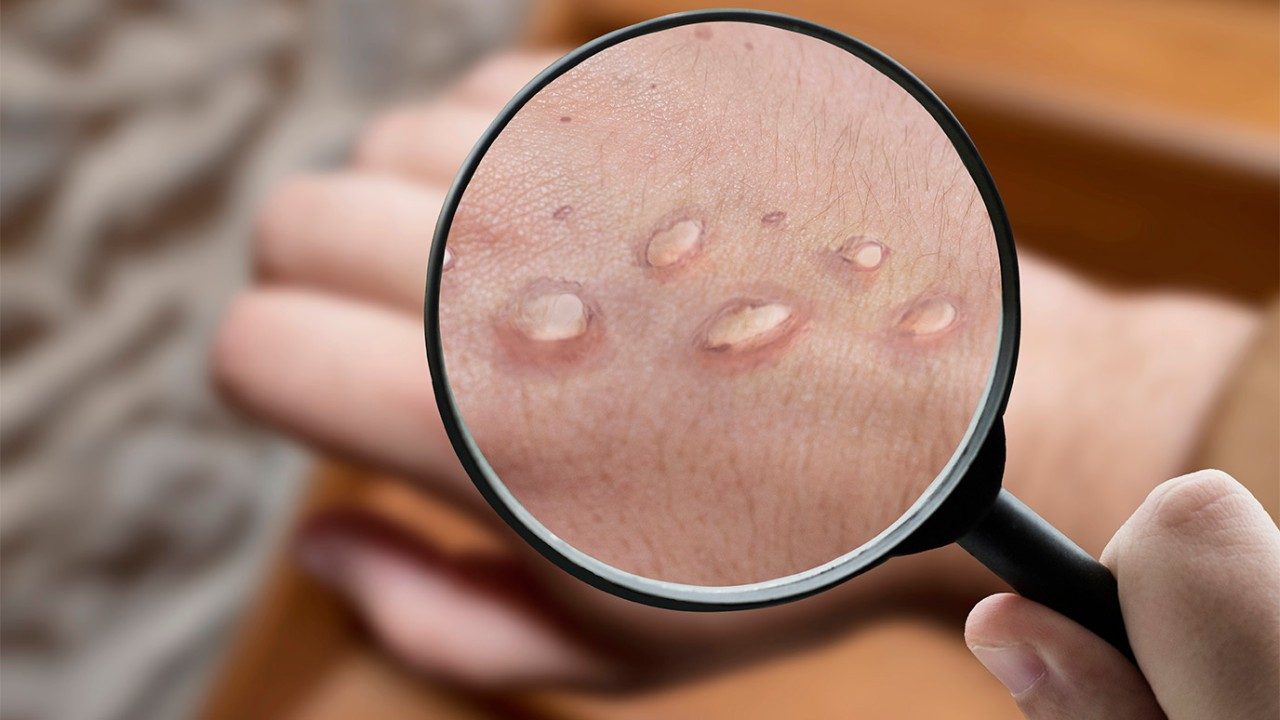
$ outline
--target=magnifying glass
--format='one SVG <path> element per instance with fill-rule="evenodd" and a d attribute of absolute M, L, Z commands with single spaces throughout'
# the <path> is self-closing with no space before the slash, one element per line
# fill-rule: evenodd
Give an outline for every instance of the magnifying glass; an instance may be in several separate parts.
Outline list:
<path fill-rule="evenodd" d="M 613 32 L 573 51 L 538 76 L 509 103 L 466 159 L 445 202 L 430 255 L 425 306 L 426 344 L 437 404 L 461 463 L 493 509 L 530 544 L 562 569 L 600 589 L 638 602 L 684 610 L 735 610 L 781 603 L 819 592 L 895 557 L 957 542 L 1021 593 L 1079 622 L 1131 657 L 1111 572 L 1001 488 L 1005 451 L 1002 417 L 1013 377 L 1019 330 L 1018 272 L 1008 219 L 989 173 L 959 122 L 928 88 L 894 61 L 856 39 L 795 18 L 765 12 L 713 10 L 668 16 Z"/>

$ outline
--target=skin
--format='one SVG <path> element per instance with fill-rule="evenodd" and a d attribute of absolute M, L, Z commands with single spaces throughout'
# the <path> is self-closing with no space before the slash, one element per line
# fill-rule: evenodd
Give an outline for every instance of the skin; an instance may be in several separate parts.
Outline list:
<path fill-rule="evenodd" d="M 921 494 L 959 446 L 986 386 L 1000 323 L 999 273 L 993 233 L 978 191 L 949 141 L 922 106 L 873 68 L 826 42 L 778 29 L 735 23 L 712 23 L 646 35 L 596 55 L 553 82 L 520 111 L 489 150 L 464 194 L 447 242 L 456 259 L 441 290 L 441 331 L 447 367 L 461 414 L 489 463 L 527 509 L 569 544 L 624 570 L 669 581 L 717 586 L 757 582 L 810 569 L 852 550 L 891 525 Z M 518 310 L 524 296 L 567 291 L 578 294 L 591 318 L 582 336 L 550 341 L 529 337 L 529 319 Z M 640 259 L 652 235 L 690 217 L 703 228 L 703 249 L 680 266 L 653 268 Z M 722 319 L 747 299 L 772 303 L 779 331 L 740 348 L 728 339 L 756 335 Z M 877 270 L 864 272 L 837 253 L 850 238 L 879 237 L 892 253 Z"/>
<path fill-rule="evenodd" d="M 1124 619 L 1138 664 L 1137 668 L 1104 642 L 1060 615 L 1015 595 L 996 595 L 981 602 L 967 619 L 966 641 L 976 654 L 1009 689 L 1028 719 L 1049 720 L 1086 717 L 1135 719 L 1228 717 L 1265 718 L 1280 716 L 1280 608 L 1274 596 L 1280 585 L 1280 532 L 1265 509 L 1238 483 L 1220 471 L 1203 471 L 1169 481 L 1155 489 L 1107 546 L 1102 558 L 1117 576 Z"/>
<path fill-rule="evenodd" d="M 886 610 L 916 610 L 957 622 L 977 600 L 1001 589 L 991 574 L 953 547 L 894 560 L 843 586 L 786 606 L 723 614 L 674 613 L 641 606 L 592 590 L 533 553 L 492 515 L 459 467 L 440 424 L 422 354 L 421 297 L 429 238 L 448 183 L 470 148 L 502 105 L 554 56 L 500 56 L 480 66 L 450 93 L 429 104 L 388 114 L 370 125 L 349 171 L 290 179 L 265 200 L 257 237 L 259 281 L 230 307 L 213 348 L 214 377 L 228 399 L 246 413 L 333 454 L 406 477 L 420 491 L 476 516 L 509 548 L 500 560 L 447 557 L 416 540 L 398 539 L 384 521 L 371 518 L 313 526 L 299 545 L 305 564 L 350 600 L 390 649 L 420 671 L 482 688 L 548 682 L 596 688 L 632 688 L 684 678 L 823 639 Z M 1096 554 L 1159 481 L 1177 474 L 1223 379 L 1253 332 L 1258 318 L 1248 311 L 1207 299 L 1171 294 L 1116 294 L 1047 265 L 1021 252 L 1023 334 L 1018 372 L 1006 417 L 1009 451 L 1005 485 L 1088 550 Z"/>

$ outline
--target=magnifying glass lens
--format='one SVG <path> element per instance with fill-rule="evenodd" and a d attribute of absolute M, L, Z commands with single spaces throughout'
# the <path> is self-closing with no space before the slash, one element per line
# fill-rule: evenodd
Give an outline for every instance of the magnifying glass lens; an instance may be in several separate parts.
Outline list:
<path fill-rule="evenodd" d="M 928 492 L 964 445 L 989 392 L 1002 319 L 1000 260 L 988 208 L 952 141 L 928 109 L 881 71 L 842 48 L 805 34 L 754 23 L 706 22 L 653 32 L 607 47 L 561 74 L 529 99 L 489 145 L 463 192 L 447 234 L 439 291 L 439 332 L 448 384 L 461 423 L 496 483 L 548 535 L 614 568 L 650 579 L 699 586 L 739 586 L 806 572 L 851 553 L 888 529 Z"/>

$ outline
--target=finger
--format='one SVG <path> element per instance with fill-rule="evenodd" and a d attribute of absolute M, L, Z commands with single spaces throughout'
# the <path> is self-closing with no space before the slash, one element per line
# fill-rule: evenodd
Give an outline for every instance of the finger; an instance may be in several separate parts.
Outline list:
<path fill-rule="evenodd" d="M 362 170 L 391 174 L 421 182 L 445 186 L 449 184 L 472 148 L 494 118 L 496 111 L 482 110 L 455 102 L 439 101 L 394 111 L 375 120 L 365 131 L 356 148 L 355 165 Z"/>
<path fill-rule="evenodd" d="M 1079 718 L 1154 719 L 1163 718 L 1164 714 L 1139 670 L 1102 639 L 1070 620 L 1038 604 L 1016 595 L 1004 594 L 990 597 L 979 603 L 970 614 L 965 629 L 966 642 L 977 658 L 1007 687 L 1026 716 L 1032 720 L 1066 720 Z"/>
<path fill-rule="evenodd" d="M 358 296 L 421 314 L 427 261 L 434 226 L 443 201 L 443 192 L 384 176 L 350 173 L 299 176 L 286 182 L 273 192 L 262 209 L 256 240 L 258 271 L 268 280 Z"/>
<path fill-rule="evenodd" d="M 1116 573 L 1125 620 L 1135 654 L 1162 705 L 1188 717 L 1280 717 L 1280 606 L 1275 599 L 1280 583 L 1280 532 L 1257 500 L 1225 473 L 1209 470 L 1174 479 L 1156 488 L 1110 543 L 1102 557 Z"/>
<path fill-rule="evenodd" d="M 483 62 L 467 75 L 448 95 L 435 101 L 395 111 L 374 121 L 357 144 L 356 165 L 366 169 L 400 175 L 420 181 L 448 185 L 474 145 L 506 103 L 527 83 L 561 55 L 557 52 L 503 54 Z"/>
<path fill-rule="evenodd" d="M 539 73 L 564 54 L 561 50 L 523 53 L 503 53 L 485 60 L 469 72 L 450 92 L 450 97 L 475 108 L 495 114 L 531 80 Z"/>
<path fill-rule="evenodd" d="M 407 316 L 371 305 L 362 305 L 315 293 L 295 290 L 258 290 L 242 296 L 231 306 L 214 343 L 212 362 L 217 383 L 229 400 L 247 413 L 302 438 L 379 468 L 420 478 L 433 489 L 475 508 L 483 503 L 458 464 L 437 413 L 424 354 L 421 325 Z"/>
<path fill-rule="evenodd" d="M 611 662 L 582 645 L 570 633 L 538 608 L 521 583 L 510 581 L 515 568 L 506 568 L 505 579 L 495 577 L 502 568 L 442 556 L 388 527 L 375 528 L 375 518 L 365 518 L 360 522 L 331 522 L 304 533 L 299 550 L 305 568 L 353 603 L 377 636 L 395 654 L 416 669 L 460 683 L 487 688 L 547 683 L 599 686 L 611 683 L 614 673 Z"/>

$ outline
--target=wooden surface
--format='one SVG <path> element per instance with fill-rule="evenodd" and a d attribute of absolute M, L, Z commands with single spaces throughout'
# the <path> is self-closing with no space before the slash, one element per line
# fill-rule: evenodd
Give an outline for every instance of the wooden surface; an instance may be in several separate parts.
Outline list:
<path fill-rule="evenodd" d="M 406 718 L 598 718 L 602 720 L 726 718 L 939 718 L 998 720 L 1019 717 L 1008 695 L 967 652 L 958 627 L 942 627 L 907 618 L 892 618 L 836 640 L 828 646 L 689 684 L 626 697 L 606 697 L 551 691 L 503 695 L 466 694 L 410 672 L 382 654 L 350 613 L 325 589 L 297 570 L 287 542 L 264 590 L 247 615 L 203 714 L 205 720 L 268 718 L 275 720 L 388 720 Z M 496 551 L 491 538 L 466 519 L 394 479 L 328 465 L 320 470 L 300 519 L 337 507 L 371 510 L 448 551 Z"/>

